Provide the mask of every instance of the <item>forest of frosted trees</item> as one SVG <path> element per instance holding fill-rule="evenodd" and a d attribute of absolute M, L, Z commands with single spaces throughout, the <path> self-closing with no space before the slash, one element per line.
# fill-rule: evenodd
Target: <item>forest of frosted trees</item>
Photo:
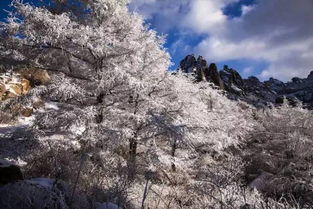
<path fill-rule="evenodd" d="M 0 100 L 0 159 L 13 162 L 19 166 L 24 176 L 22 181 L 0 186 L 0 208 L 16 209 L 25 208 L 83 208 L 122 208 L 126 209 L 209 208 L 311 208 L 313 204 L 313 151 L 313 126 L 312 111 L 302 108 L 301 104 L 292 108 L 286 103 L 280 106 L 258 109 L 242 101 L 229 100 L 223 92 L 208 82 L 195 82 L 194 78 L 181 72 L 174 74 L 167 70 L 171 64 L 169 55 L 163 46 L 165 39 L 146 26 L 141 16 L 128 11 L 126 0 L 51 0 L 49 5 L 34 5 L 14 0 L 6 21 L 0 24 L 1 74 L 13 76 L 22 74 L 47 75 L 49 82 L 30 82 L 31 89 L 22 96 Z M 34 187 L 35 178 L 45 178 L 50 186 L 51 180 L 68 186 Z M 31 117 L 21 116 L 20 111 L 24 108 L 32 109 Z M 8 137 L 5 130 L 13 136 Z"/>

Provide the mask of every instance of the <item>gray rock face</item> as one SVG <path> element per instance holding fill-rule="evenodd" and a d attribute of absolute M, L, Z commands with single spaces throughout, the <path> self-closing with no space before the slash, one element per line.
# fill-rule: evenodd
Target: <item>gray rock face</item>
<path fill-rule="evenodd" d="M 282 89 L 286 86 L 285 83 L 279 80 L 275 79 L 271 77 L 269 80 L 264 82 L 265 85 L 269 88 L 277 93 L 282 91 Z"/>
<path fill-rule="evenodd" d="M 285 94 L 289 96 L 292 96 L 297 98 L 305 103 L 312 105 L 313 101 L 313 79 L 309 78 L 305 79 L 296 80 L 294 83 L 294 79 L 292 82 L 288 82 L 285 87 L 285 89 L 284 87 L 280 93 L 281 94 Z"/>
<path fill-rule="evenodd" d="M 271 103 L 275 103 L 276 97 L 277 99 L 277 94 L 272 90 L 263 82 L 259 81 L 259 79 L 253 76 L 252 76 L 247 79 L 244 79 L 244 88 L 245 96 L 241 99 L 243 100 L 254 105 L 258 107 L 263 107 L 267 106 Z"/>
<path fill-rule="evenodd" d="M 196 81 L 199 82 L 204 81 L 208 81 L 213 83 L 217 86 L 222 89 L 224 89 L 224 83 L 220 76 L 220 75 L 216 66 L 213 62 L 208 67 L 207 61 L 201 56 L 200 56 L 196 59 L 194 55 L 187 55 L 180 63 L 180 70 L 185 73 L 190 73 L 194 75 Z"/>
<path fill-rule="evenodd" d="M 281 104 L 285 96 L 291 105 L 296 105 L 300 101 L 308 108 L 313 108 L 313 71 L 309 74 L 307 78 L 301 78 L 295 77 L 289 82 L 285 83 L 279 80 L 272 78 L 266 81 L 262 82 L 257 78 L 252 76 L 247 79 L 243 79 L 237 71 L 225 65 L 223 70 L 219 71 L 214 63 L 209 66 L 202 56 L 200 56 L 196 59 L 194 55 L 189 55 L 180 62 L 180 70 L 185 73 L 191 73 L 194 75 L 196 82 L 207 81 L 214 83 L 219 88 L 226 90 L 227 94 L 230 99 L 239 99 L 258 107 L 265 107 L 271 104 Z"/>
<path fill-rule="evenodd" d="M 213 63 L 211 63 L 208 69 L 208 72 L 205 72 L 205 76 L 207 81 L 211 81 L 212 82 L 221 89 L 225 89 L 224 82 L 221 78 L 218 70 L 216 65 Z"/>
<path fill-rule="evenodd" d="M 243 88 L 244 90 L 244 83 L 242 78 L 239 73 L 235 70 L 231 68 L 227 68 L 229 67 L 226 65 L 225 65 L 222 71 L 219 72 L 220 76 L 223 81 L 225 85 L 225 90 L 232 94 L 236 95 L 237 96 L 244 95 Z"/>
<path fill-rule="evenodd" d="M 313 71 L 311 71 L 307 78 L 309 80 L 313 80 Z"/>
<path fill-rule="evenodd" d="M 185 57 L 180 63 L 181 70 L 185 73 L 194 73 L 194 70 L 197 64 L 197 62 L 196 58 L 192 55 L 189 55 Z"/>

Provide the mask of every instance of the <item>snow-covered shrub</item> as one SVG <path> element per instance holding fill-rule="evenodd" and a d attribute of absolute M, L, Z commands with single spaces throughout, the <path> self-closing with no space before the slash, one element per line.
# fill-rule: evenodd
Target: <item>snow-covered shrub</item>
<path fill-rule="evenodd" d="M 247 180 L 250 185 L 270 196 L 275 196 L 279 198 L 282 196 L 290 200 L 297 200 L 298 204 L 303 207 L 307 204 L 312 205 L 313 191 L 312 179 L 313 175 L 312 169 L 313 157 L 312 153 L 313 147 L 313 134 L 312 130 L 313 126 L 312 111 L 304 109 L 300 107 L 292 108 L 285 105 L 284 106 L 257 112 L 255 115 L 260 125 L 255 130 L 251 132 L 247 138 L 247 144 L 244 148 L 245 152 L 244 158 L 247 163 L 245 171 Z"/>

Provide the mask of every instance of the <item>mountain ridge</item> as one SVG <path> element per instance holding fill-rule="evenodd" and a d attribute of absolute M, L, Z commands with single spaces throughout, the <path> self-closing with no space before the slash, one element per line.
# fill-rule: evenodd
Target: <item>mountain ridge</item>
<path fill-rule="evenodd" d="M 230 99 L 241 100 L 260 108 L 268 106 L 272 104 L 278 105 L 283 103 L 285 97 L 288 101 L 290 105 L 295 105 L 300 102 L 302 102 L 305 108 L 313 109 L 313 71 L 311 71 L 307 78 L 301 78 L 295 77 L 290 80 L 292 81 L 284 82 L 272 77 L 265 81 L 260 81 L 256 76 L 251 76 L 246 79 L 242 78 L 238 71 L 225 65 L 222 70 L 219 71 L 215 63 L 208 64 L 206 60 L 201 55 L 197 58 L 192 54 L 185 57 L 180 63 L 179 67 L 177 70 L 194 76 L 196 82 L 205 81 L 211 82 L 221 89 L 225 91 Z"/>

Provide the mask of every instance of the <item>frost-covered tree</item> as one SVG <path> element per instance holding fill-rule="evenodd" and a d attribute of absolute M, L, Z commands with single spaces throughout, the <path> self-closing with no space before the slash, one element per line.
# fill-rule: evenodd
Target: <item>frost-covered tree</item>
<path fill-rule="evenodd" d="M 37 111 L 34 129 L 38 135 L 41 143 L 52 150 L 35 156 L 36 168 L 42 163 L 46 176 L 57 174 L 57 169 L 50 172 L 47 163 L 72 173 L 72 164 L 82 169 L 83 185 L 88 188 L 92 186 L 109 187 L 116 184 L 119 189 L 124 188 L 122 183 L 126 174 L 134 183 L 131 187 L 131 198 L 136 206 L 141 199 L 143 176 L 152 181 L 161 183 L 153 185 L 155 196 L 158 201 L 172 197 L 171 189 L 176 189 L 186 195 L 190 189 L 198 187 L 197 182 L 201 181 L 204 191 L 195 190 L 195 198 L 203 197 L 208 191 L 219 193 L 217 186 L 235 186 L 228 184 L 238 175 L 231 175 L 229 170 L 224 169 L 221 162 L 215 162 L 215 158 L 223 158 L 226 165 L 240 165 L 238 160 L 233 164 L 233 157 L 224 153 L 226 149 L 235 148 L 240 145 L 244 137 L 255 125 L 251 115 L 252 108 L 245 104 L 228 100 L 219 90 L 212 88 L 210 83 L 204 82 L 195 83 L 185 75 L 179 74 L 173 76 L 166 72 L 170 63 L 169 57 L 162 45 L 164 40 L 153 31 L 148 29 L 140 16 L 129 12 L 127 8 L 127 0 L 54 0 L 50 6 L 34 6 L 15 0 L 12 4 L 14 9 L 5 23 L 1 24 L 0 46 L 4 56 L 9 58 L 7 65 L 16 68 L 16 63 L 24 67 L 48 71 L 51 78 L 50 85 L 34 88 L 29 94 L 21 99 L 28 101 L 39 97 L 46 102 L 47 111 Z M 167 188 L 163 195 L 162 188 Z M 193 208 L 200 208 L 195 203 Z M 141 180 L 135 181 L 139 175 Z M 43 158 L 47 160 L 37 160 Z M 205 180 L 200 177 L 205 176 Z"/>
<path fill-rule="evenodd" d="M 34 89 L 33 95 L 42 95 L 48 100 L 57 102 L 59 106 L 58 110 L 38 115 L 37 125 L 44 135 L 49 132 L 56 134 L 62 132 L 67 132 L 86 149 L 94 149 L 98 147 L 118 145 L 122 141 L 128 140 L 129 151 L 128 156 L 130 162 L 135 163 L 138 140 L 161 134 L 168 134 L 160 127 L 166 127 L 154 119 L 158 115 L 163 115 L 172 105 L 166 90 L 171 89 L 166 70 L 170 63 L 168 55 L 162 47 L 163 38 L 156 35 L 156 33 L 144 26 L 142 18 L 136 14 L 129 13 L 127 9 L 127 1 L 119 0 L 97 0 L 95 1 L 56 1 L 50 7 L 37 7 L 18 1 L 12 1 L 14 10 L 1 28 L 1 46 L 8 51 L 12 51 L 19 55 L 19 59 L 27 63 L 29 67 L 49 71 L 52 77 L 51 83 L 47 88 Z"/>

